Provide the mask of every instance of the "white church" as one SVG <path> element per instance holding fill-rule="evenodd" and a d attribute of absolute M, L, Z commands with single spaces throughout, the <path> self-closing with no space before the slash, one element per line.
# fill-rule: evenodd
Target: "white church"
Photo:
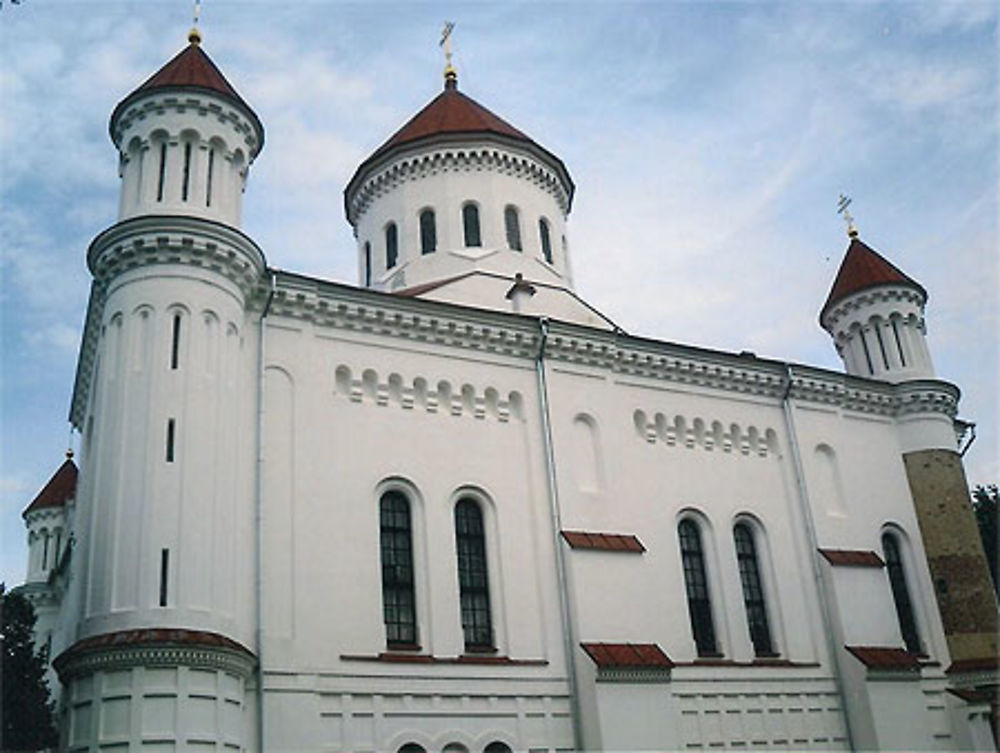
<path fill-rule="evenodd" d="M 449 64 L 441 92 L 359 165 L 344 192 L 345 214 L 357 240 L 357 286 L 278 270 L 282 249 L 262 249 L 239 228 L 249 168 L 264 145 L 263 123 L 205 52 L 195 29 L 187 47 L 117 105 L 109 122 L 122 180 L 118 219 L 92 241 L 86 256 L 93 279 L 70 413 L 81 444 L 24 512 L 30 551 L 25 594 L 37 605 L 39 644 L 48 646 L 64 751 L 458 752 L 729 749 L 996 750 L 990 721 L 997 682 L 997 607 L 973 519 L 956 437 L 959 389 L 936 378 L 925 338 L 925 289 L 852 233 L 820 318 L 846 373 L 629 335 L 574 291 L 567 223 L 576 187 L 559 157 L 462 92 Z"/>

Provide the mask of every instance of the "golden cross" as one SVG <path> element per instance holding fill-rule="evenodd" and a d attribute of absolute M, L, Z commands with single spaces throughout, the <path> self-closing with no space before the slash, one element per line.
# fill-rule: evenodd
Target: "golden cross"
<path fill-rule="evenodd" d="M 446 60 L 445 72 L 447 76 L 450 73 L 454 73 L 451 62 L 452 58 L 452 54 L 450 41 L 450 37 L 455 25 L 453 22 L 445 21 L 444 25 L 439 43 L 439 46 L 443 48 Z"/>
<path fill-rule="evenodd" d="M 847 225 L 847 230 L 849 237 L 854 238 L 859 234 L 854 224 L 854 219 L 847 208 L 852 203 L 852 199 L 841 193 L 838 201 L 838 207 L 837 212 L 842 215 Z"/>

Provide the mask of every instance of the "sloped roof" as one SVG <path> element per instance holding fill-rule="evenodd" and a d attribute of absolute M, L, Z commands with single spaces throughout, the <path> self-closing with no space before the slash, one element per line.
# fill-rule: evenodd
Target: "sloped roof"
<path fill-rule="evenodd" d="M 524 133 L 470 97 L 459 91 L 456 78 L 447 78 L 444 90 L 411 118 L 359 165 L 345 190 L 345 206 L 350 218 L 350 210 L 346 200 L 355 185 L 372 164 L 398 149 L 430 139 L 451 136 L 493 136 L 503 140 L 512 140 L 522 143 L 541 155 L 555 167 L 565 183 L 571 203 L 574 190 L 574 185 L 562 161 L 555 155 L 534 141 Z"/>
<path fill-rule="evenodd" d="M 593 549 L 597 550 L 642 553 L 647 550 L 639 539 L 633 534 L 619 534 L 595 532 L 561 530 L 561 534 L 572 549 Z"/>
<path fill-rule="evenodd" d="M 673 667 L 674 663 L 670 659 L 656 643 L 610 643 L 606 642 L 590 643 L 585 642 L 580 644 L 583 649 L 599 668 L 615 668 L 668 669 Z"/>
<path fill-rule="evenodd" d="M 856 237 L 852 237 L 851 241 L 820 315 L 821 320 L 829 308 L 841 300 L 857 292 L 882 285 L 897 284 L 904 284 L 912 286 L 919 290 L 926 298 L 927 294 L 923 287 L 878 253 Z"/>
<path fill-rule="evenodd" d="M 135 98 L 155 90 L 178 90 L 191 89 L 208 91 L 221 97 L 244 109 L 254 122 L 263 138 L 263 127 L 254 111 L 238 93 L 200 45 L 200 38 L 192 31 L 190 44 L 182 50 L 137 88 L 128 95 L 115 107 L 110 120 L 112 125 L 121 113 Z"/>
<path fill-rule="evenodd" d="M 67 502 L 75 497 L 78 474 L 78 469 L 71 458 L 67 458 L 29 505 L 22 513 L 23 519 L 31 513 L 42 509 L 63 507 Z"/>

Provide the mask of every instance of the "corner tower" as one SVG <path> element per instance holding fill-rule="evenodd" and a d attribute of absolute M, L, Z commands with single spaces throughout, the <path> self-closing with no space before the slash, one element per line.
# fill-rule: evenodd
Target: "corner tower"
<path fill-rule="evenodd" d="M 924 312 L 927 296 L 924 288 L 859 239 L 853 227 L 850 232 L 850 243 L 820 315 L 820 324 L 831 335 L 848 374 L 895 382 L 935 377 L 926 339 Z"/>
<path fill-rule="evenodd" d="M 253 502 L 254 329 L 248 308 L 266 267 L 262 251 L 239 229 L 241 197 L 248 167 L 264 143 L 261 122 L 202 49 L 195 29 L 186 48 L 117 105 L 110 118 L 110 135 L 118 151 L 122 182 L 119 220 L 93 240 L 86 256 L 93 280 L 71 409 L 71 422 L 82 435 L 73 584 L 66 617 L 75 622 L 67 646 L 60 646 L 55 666 L 68 691 L 68 749 L 94 749 L 136 737 L 136 730 L 170 748 L 250 749 L 246 685 L 255 662 Z"/>
<path fill-rule="evenodd" d="M 557 156 L 459 90 L 457 75 L 450 65 L 446 70 L 443 90 L 360 165 L 345 190 L 345 213 L 357 239 L 359 283 L 366 288 L 411 294 L 463 278 L 503 280 L 486 293 L 481 286 L 453 302 L 502 306 L 506 292 L 518 273 L 527 280 L 567 291 L 573 290 L 565 224 L 575 189 L 566 167 Z"/>

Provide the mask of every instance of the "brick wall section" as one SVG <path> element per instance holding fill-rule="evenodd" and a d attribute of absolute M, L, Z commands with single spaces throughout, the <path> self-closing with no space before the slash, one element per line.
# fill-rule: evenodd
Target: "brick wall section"
<path fill-rule="evenodd" d="M 936 449 L 905 453 L 903 458 L 934 585 L 937 601 L 953 662 L 994 657 L 998 654 L 998 619 L 997 606 L 978 530 L 970 503 L 968 486 L 960 456 L 955 451 Z"/>

